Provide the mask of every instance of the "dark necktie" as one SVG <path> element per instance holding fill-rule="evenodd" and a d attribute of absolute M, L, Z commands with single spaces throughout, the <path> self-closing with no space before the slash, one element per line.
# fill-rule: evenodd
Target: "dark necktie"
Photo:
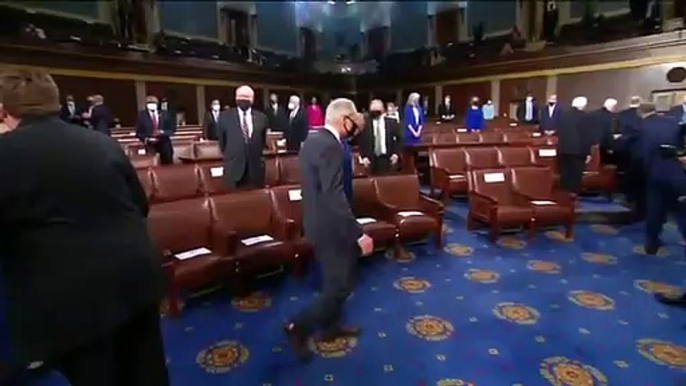
<path fill-rule="evenodd" d="M 249 131 L 246 112 L 242 112 L 243 119 L 242 120 L 241 128 L 245 143 L 249 142 Z"/>

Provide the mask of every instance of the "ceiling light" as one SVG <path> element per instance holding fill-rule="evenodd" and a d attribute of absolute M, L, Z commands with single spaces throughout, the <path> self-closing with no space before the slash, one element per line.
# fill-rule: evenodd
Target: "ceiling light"
<path fill-rule="evenodd" d="M 349 0 L 347 1 L 346 2 L 347 5 L 350 5 L 356 2 L 353 0 Z"/>
<path fill-rule="evenodd" d="M 328 4 L 333 5 L 335 4 L 335 1 L 331 0 L 329 0 L 328 3 Z"/>

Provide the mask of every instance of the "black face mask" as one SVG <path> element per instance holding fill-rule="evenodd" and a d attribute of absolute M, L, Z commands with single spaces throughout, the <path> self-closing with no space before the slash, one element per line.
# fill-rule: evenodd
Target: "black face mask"
<path fill-rule="evenodd" d="M 472 106 L 478 106 L 478 102 L 472 102 Z"/>
<path fill-rule="evenodd" d="M 371 118 L 374 119 L 378 119 L 382 114 L 382 112 L 378 110 L 371 110 L 369 113 Z"/>
<path fill-rule="evenodd" d="M 553 102 L 548 102 L 549 107 L 550 106 L 553 106 L 557 103 Z"/>
<path fill-rule="evenodd" d="M 252 102 L 248 100 L 237 100 L 237 105 L 240 110 L 244 112 L 251 108 Z"/>
<path fill-rule="evenodd" d="M 345 121 L 349 122 L 351 127 L 347 128 L 344 121 L 344 126 L 346 134 L 346 138 L 353 138 L 358 132 L 358 128 L 357 123 L 350 118 L 349 117 L 345 117 Z"/>

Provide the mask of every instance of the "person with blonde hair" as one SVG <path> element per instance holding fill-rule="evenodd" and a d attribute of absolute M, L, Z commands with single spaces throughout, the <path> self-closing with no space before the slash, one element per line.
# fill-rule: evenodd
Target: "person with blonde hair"
<path fill-rule="evenodd" d="M 59 119 L 59 91 L 50 75 L 40 70 L 13 70 L 0 74 L 0 101 L 3 105 L 2 118 L 11 131 L 0 137 L 0 236 L 3 249 L 0 261 L 8 295 L 7 314 L 17 363 L 51 366 L 63 374 L 73 386 L 103 386 L 136 385 L 165 386 L 169 384 L 160 326 L 159 306 L 164 290 L 161 262 L 148 233 L 146 223 L 148 208 L 146 195 L 129 160 L 117 142 L 99 132 L 87 130 Z"/>
<path fill-rule="evenodd" d="M 404 143 L 407 145 L 412 145 L 420 142 L 424 123 L 424 111 L 421 105 L 420 96 L 417 92 L 412 92 L 408 97 L 406 105 L 402 116 L 404 131 Z"/>

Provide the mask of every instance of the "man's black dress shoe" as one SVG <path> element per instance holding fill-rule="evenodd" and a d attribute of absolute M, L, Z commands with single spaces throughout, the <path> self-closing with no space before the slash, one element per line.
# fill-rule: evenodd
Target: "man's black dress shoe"
<path fill-rule="evenodd" d="M 284 327 L 284 331 L 292 348 L 299 360 L 306 362 L 310 361 L 314 355 L 311 351 L 308 346 L 308 335 L 299 329 L 293 323 L 289 323 Z"/>
<path fill-rule="evenodd" d="M 338 338 L 355 338 L 359 337 L 362 333 L 362 329 L 357 326 L 335 326 L 324 331 L 320 338 L 321 341 L 328 342 L 336 340 Z"/>
<path fill-rule="evenodd" d="M 656 300 L 663 304 L 684 307 L 686 307 L 686 294 L 682 294 L 674 296 L 672 295 L 668 295 L 659 293 L 655 295 Z"/>

